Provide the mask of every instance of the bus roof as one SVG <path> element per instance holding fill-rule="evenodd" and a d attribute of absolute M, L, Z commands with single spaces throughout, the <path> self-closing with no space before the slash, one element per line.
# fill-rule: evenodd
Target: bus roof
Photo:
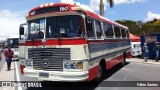
<path fill-rule="evenodd" d="M 9 36 L 8 39 L 11 38 L 19 38 L 19 35 L 12 35 L 14 36 Z"/>
<path fill-rule="evenodd" d="M 97 14 L 83 8 L 79 6 L 71 4 L 63 3 L 54 3 L 56 4 L 52 3 L 45 3 L 47 4 L 43 4 L 37 7 L 30 10 L 26 18 L 29 18 L 35 15 L 40 15 L 46 13 L 50 13 L 63 12 L 72 12 L 79 11 L 84 12 L 87 16 L 94 17 L 95 18 L 109 23 L 120 27 L 123 28 L 127 29 L 129 28 L 116 22 L 110 20 Z M 51 11 L 49 10 L 48 11 L 46 10 L 46 12 L 44 12 L 45 9 L 49 9 L 49 8 L 52 8 Z M 60 7 L 64 7 L 62 10 L 64 11 L 60 11 Z M 43 13 L 40 13 L 40 11 L 41 9 L 43 9 L 41 12 Z M 67 10 L 65 10 L 65 7 L 67 7 Z M 36 14 L 37 11 L 38 14 Z"/>

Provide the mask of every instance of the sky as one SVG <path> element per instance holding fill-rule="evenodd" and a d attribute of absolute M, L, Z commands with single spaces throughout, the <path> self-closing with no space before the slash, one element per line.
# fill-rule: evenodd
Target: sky
<path fill-rule="evenodd" d="M 0 11 L 0 40 L 5 38 L 9 36 L 18 34 L 19 30 L 19 25 L 26 22 L 26 21 L 25 17 L 29 10 L 30 10 L 35 7 L 39 6 L 42 4 L 54 2 L 52 3 L 60 3 L 60 2 L 64 3 L 68 3 L 72 4 L 74 3 L 86 9 L 96 13 L 99 14 L 99 1 L 101 0 L 1 0 Z M 156 19 L 160 19 L 160 0 L 114 0 L 114 4 L 113 8 L 110 8 L 106 1 L 108 0 L 103 0 L 103 1 L 105 5 L 105 17 L 109 19 L 114 21 L 117 20 L 125 20 L 144 21 L 142 22 L 150 21 L 156 18 Z"/>

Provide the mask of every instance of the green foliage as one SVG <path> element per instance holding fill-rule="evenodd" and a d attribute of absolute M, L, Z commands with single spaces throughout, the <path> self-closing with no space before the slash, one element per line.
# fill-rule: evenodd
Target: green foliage
<path fill-rule="evenodd" d="M 149 34 L 160 33 L 160 20 L 155 19 L 152 21 L 146 22 L 144 23 L 140 26 L 136 24 L 137 22 L 138 21 L 126 20 L 116 20 L 116 22 L 117 22 L 128 27 L 130 31 L 130 33 L 131 33 L 138 36 L 146 34 Z"/>
<path fill-rule="evenodd" d="M 111 8 L 112 8 L 114 4 L 114 0 L 107 0 L 107 1 L 109 4 Z"/>

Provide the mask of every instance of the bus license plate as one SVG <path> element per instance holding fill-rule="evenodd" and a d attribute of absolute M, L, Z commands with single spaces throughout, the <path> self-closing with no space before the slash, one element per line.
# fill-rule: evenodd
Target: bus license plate
<path fill-rule="evenodd" d="M 39 77 L 48 78 L 49 77 L 49 73 L 39 72 Z"/>

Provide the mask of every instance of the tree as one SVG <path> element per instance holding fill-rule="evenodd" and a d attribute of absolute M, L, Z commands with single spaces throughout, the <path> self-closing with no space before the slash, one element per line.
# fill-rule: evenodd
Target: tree
<path fill-rule="evenodd" d="M 104 16 L 104 7 L 103 0 L 100 0 L 100 6 L 99 4 L 100 11 L 100 15 L 103 16 Z M 114 0 L 107 0 L 107 4 L 108 2 L 111 8 L 112 8 L 114 4 Z"/>
<path fill-rule="evenodd" d="M 107 1 L 109 4 L 111 8 L 112 8 L 114 4 L 114 0 L 107 0 Z"/>
<path fill-rule="evenodd" d="M 123 25 L 128 27 L 130 32 L 131 33 L 135 35 L 139 36 L 140 30 L 139 26 L 136 24 L 136 21 L 128 20 L 117 20 L 114 22 L 117 22 Z"/>
<path fill-rule="evenodd" d="M 128 27 L 130 31 L 130 33 L 131 33 L 138 36 L 146 34 L 153 34 L 160 33 L 160 20 L 156 19 L 154 19 L 154 20 L 143 23 L 141 29 L 139 27 L 136 23 L 136 21 L 128 20 L 116 20 L 116 22 L 117 22 Z"/>

